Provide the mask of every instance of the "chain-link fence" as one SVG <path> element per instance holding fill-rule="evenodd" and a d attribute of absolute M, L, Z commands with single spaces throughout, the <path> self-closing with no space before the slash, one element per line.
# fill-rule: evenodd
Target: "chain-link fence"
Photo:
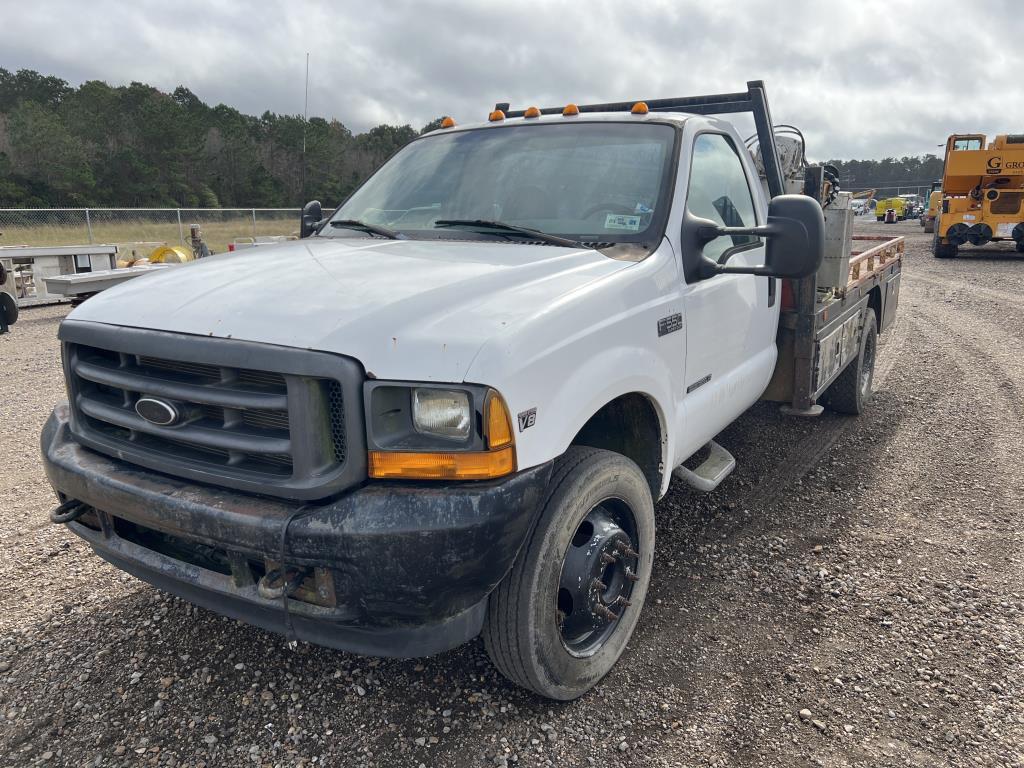
<path fill-rule="evenodd" d="M 99 244 L 117 244 L 123 252 L 134 250 L 141 255 L 160 244 L 185 245 L 189 238 L 191 225 L 199 224 L 204 239 L 212 252 L 225 252 L 231 243 L 264 237 L 298 235 L 300 208 L 284 209 L 248 208 L 244 209 L 104 208 L 0 209 L 0 246 L 29 245 L 33 246 Z"/>

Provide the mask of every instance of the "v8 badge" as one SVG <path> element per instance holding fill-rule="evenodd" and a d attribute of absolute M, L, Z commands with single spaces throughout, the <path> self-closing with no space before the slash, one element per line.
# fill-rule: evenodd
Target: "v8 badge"
<path fill-rule="evenodd" d="M 518 413 L 518 421 L 519 431 L 522 432 L 532 426 L 536 423 L 536 408 L 531 408 L 531 409 Z"/>

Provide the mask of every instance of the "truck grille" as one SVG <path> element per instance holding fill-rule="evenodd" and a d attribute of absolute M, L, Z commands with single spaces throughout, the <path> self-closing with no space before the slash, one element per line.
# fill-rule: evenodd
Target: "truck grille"
<path fill-rule="evenodd" d="M 248 360 L 252 355 L 202 355 L 204 359 L 181 360 L 156 354 L 139 354 L 131 345 L 115 347 L 78 343 L 65 343 L 65 363 L 75 434 L 84 444 L 149 468 L 232 487 L 292 498 L 318 498 L 348 487 L 364 469 L 359 460 L 348 466 L 349 431 L 356 425 L 349 424 L 353 406 L 359 402 L 358 382 L 352 381 L 353 360 L 293 349 L 280 353 L 284 358 L 305 354 L 344 361 L 339 377 L 274 371 L 238 365 L 231 357 Z M 170 404 L 179 414 L 174 424 L 163 427 L 140 416 L 135 407 L 141 397 L 151 397 Z M 242 343 L 202 338 L 196 342 L 205 351 L 218 341 L 225 352 Z M 120 329 L 128 335 L 143 333 L 137 329 Z M 346 393 L 346 382 L 356 390 Z"/>

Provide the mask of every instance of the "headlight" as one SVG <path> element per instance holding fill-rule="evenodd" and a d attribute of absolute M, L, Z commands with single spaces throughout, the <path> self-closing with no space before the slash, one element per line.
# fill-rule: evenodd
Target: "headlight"
<path fill-rule="evenodd" d="M 449 439 L 464 440 L 469 439 L 472 420 L 469 395 L 463 391 L 419 388 L 414 388 L 413 393 L 413 425 L 418 432 Z"/>
<path fill-rule="evenodd" d="M 365 384 L 365 396 L 369 476 L 377 478 L 413 479 L 488 479 L 504 476 L 516 470 L 514 436 L 507 406 L 495 390 L 479 385 L 420 386 L 395 382 L 370 381 Z"/>

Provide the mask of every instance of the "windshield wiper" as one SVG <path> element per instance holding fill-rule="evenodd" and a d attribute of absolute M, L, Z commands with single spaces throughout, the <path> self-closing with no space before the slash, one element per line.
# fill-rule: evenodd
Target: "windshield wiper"
<path fill-rule="evenodd" d="M 357 230 L 387 238 L 397 240 L 406 238 L 395 231 L 388 228 L 357 220 L 347 219 L 341 220 L 332 220 L 329 226 L 341 228 Z"/>
<path fill-rule="evenodd" d="M 569 247 L 580 247 L 580 244 L 576 241 L 554 235 L 538 230 L 498 221 L 477 219 L 442 219 L 434 222 L 434 227 L 459 227 L 498 230 L 502 230 L 508 233 L 518 234 L 551 244 Z"/>

